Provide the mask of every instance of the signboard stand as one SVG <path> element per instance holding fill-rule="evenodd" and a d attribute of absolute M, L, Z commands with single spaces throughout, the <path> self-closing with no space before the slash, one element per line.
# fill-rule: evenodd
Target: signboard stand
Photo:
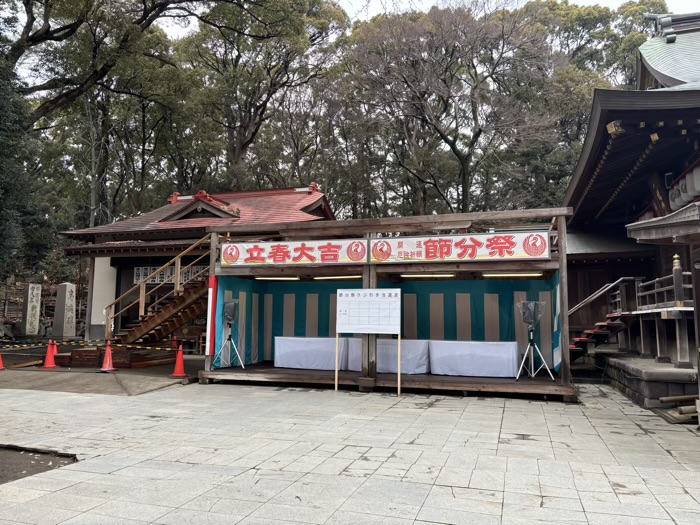
<path fill-rule="evenodd" d="M 340 333 L 336 332 L 335 345 L 335 391 L 338 392 L 339 376 L 339 334 Z"/>
<path fill-rule="evenodd" d="M 398 356 L 397 371 L 397 396 L 400 397 L 401 393 L 401 333 L 398 334 L 397 349 Z"/>
<path fill-rule="evenodd" d="M 397 396 L 401 394 L 401 289 L 392 289 L 363 288 L 365 289 L 337 289 L 336 339 L 335 380 L 335 390 L 338 391 L 339 375 L 339 337 L 341 333 L 382 334 L 393 334 L 398 336 Z"/>

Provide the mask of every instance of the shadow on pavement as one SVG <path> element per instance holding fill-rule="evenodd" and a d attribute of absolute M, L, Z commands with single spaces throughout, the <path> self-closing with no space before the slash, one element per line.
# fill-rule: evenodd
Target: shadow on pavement
<path fill-rule="evenodd" d="M 185 355 L 185 369 L 190 379 L 174 379 L 169 377 L 174 368 L 173 364 L 155 366 L 136 369 L 123 369 L 109 373 L 96 373 L 96 369 L 86 368 L 57 368 L 53 370 L 42 370 L 37 366 L 18 369 L 7 369 L 0 372 L 0 389 L 40 390 L 76 393 L 89 393 L 113 395 L 138 395 L 173 386 L 182 386 L 196 380 L 198 371 L 204 369 L 204 356 Z M 15 360 L 9 355 L 3 354 L 6 367 L 11 366 Z M 24 355 L 19 362 L 28 362 L 28 357 Z"/>

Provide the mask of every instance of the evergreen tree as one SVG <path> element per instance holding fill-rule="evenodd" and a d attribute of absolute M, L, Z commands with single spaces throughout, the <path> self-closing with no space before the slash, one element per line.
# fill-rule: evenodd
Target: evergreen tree
<path fill-rule="evenodd" d="M 0 61 L 0 279 L 4 280 L 9 276 L 24 273 L 23 262 L 26 240 L 23 230 L 27 223 L 30 213 L 31 192 L 26 173 L 24 163 L 29 137 L 25 131 L 27 114 L 27 108 L 23 99 L 16 94 L 15 79 L 11 69 Z"/>

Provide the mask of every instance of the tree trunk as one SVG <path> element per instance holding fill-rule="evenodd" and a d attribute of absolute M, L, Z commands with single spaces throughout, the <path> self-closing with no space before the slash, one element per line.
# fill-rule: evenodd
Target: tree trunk
<path fill-rule="evenodd" d="M 461 195 L 460 210 L 463 214 L 469 212 L 471 204 L 471 187 L 472 175 L 469 164 L 469 158 L 459 158 L 460 164 L 460 177 Z"/>
<path fill-rule="evenodd" d="M 100 104 L 95 96 L 85 97 L 85 109 L 90 139 L 90 216 L 89 223 L 91 227 L 111 222 L 111 215 L 109 211 L 108 192 L 106 183 L 109 160 L 109 146 L 108 142 L 109 126 L 108 119 L 109 115 L 108 102 Z"/>
<path fill-rule="evenodd" d="M 239 191 L 243 191 L 243 162 L 245 153 L 240 146 L 240 142 L 235 130 L 231 121 L 227 119 L 228 126 L 227 131 L 226 160 L 226 171 L 230 181 L 232 189 Z"/>

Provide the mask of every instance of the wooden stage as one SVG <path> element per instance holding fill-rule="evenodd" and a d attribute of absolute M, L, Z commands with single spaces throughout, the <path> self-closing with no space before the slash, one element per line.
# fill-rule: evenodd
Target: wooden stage
<path fill-rule="evenodd" d="M 433 375 L 429 374 L 411 375 L 403 374 L 402 379 L 402 390 L 427 390 L 477 392 L 482 392 L 515 395 L 559 396 L 570 402 L 578 396 L 573 385 L 562 385 L 557 377 L 553 383 L 545 374 L 529 380 L 526 376 L 517 381 L 509 378 L 492 378 Z M 240 368 L 227 368 L 199 372 L 200 383 L 209 383 L 213 381 L 248 382 L 287 384 L 301 384 L 334 386 L 334 371 L 277 368 L 267 363 L 259 363 Z M 339 385 L 359 387 L 360 372 L 339 371 Z M 395 374 L 378 374 L 374 386 L 389 389 L 396 389 L 397 383 Z"/>

